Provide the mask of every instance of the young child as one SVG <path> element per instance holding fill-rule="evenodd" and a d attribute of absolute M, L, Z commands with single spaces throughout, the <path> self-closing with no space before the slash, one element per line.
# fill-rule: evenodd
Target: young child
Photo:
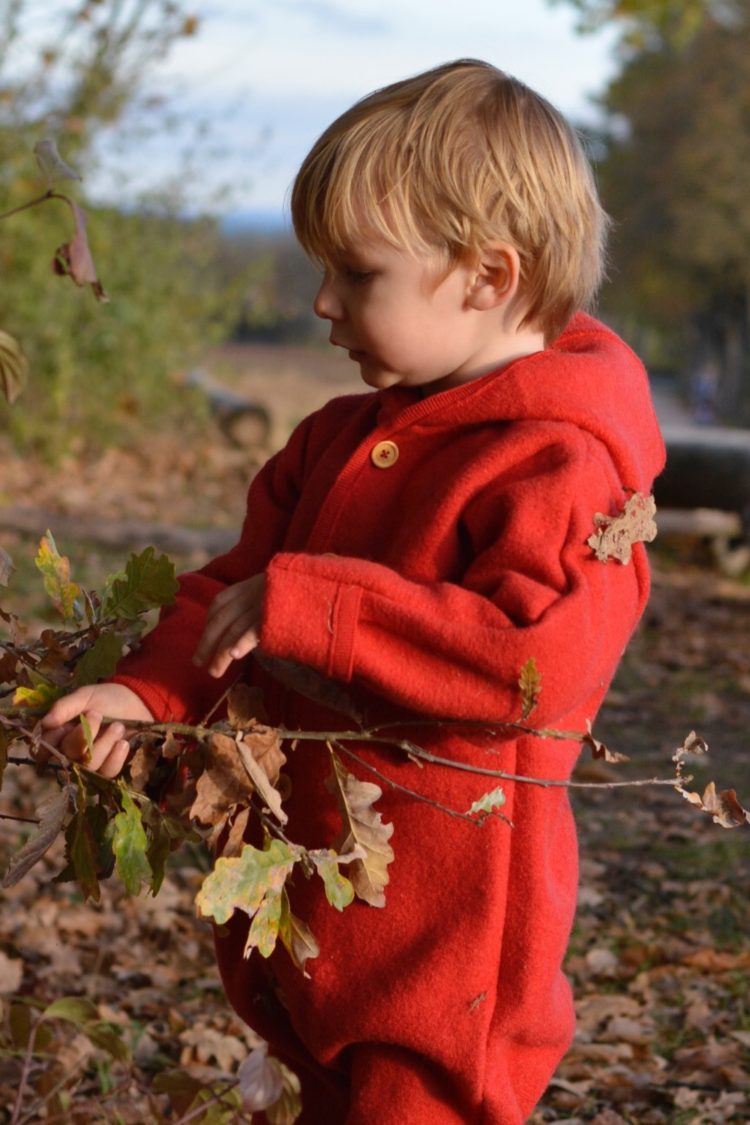
<path fill-rule="evenodd" d="M 532 657 L 542 677 L 533 726 L 580 730 L 594 717 L 648 595 L 647 560 L 639 543 L 629 565 L 599 561 L 588 544 L 597 513 L 618 514 L 633 490 L 648 493 L 664 452 L 641 364 L 615 334 L 584 313 L 601 282 L 605 223 L 586 158 L 572 129 L 544 99 L 488 64 L 464 59 L 378 91 L 339 117 L 315 144 L 296 178 L 291 208 L 299 242 L 324 271 L 314 310 L 330 323 L 331 344 L 346 349 L 371 391 L 334 400 L 303 422 L 252 483 L 240 542 L 229 553 L 181 580 L 181 593 L 139 651 L 125 658 L 113 683 L 83 688 L 55 704 L 45 721 L 49 737 L 73 759 L 83 753 L 79 714 L 86 712 L 95 736 L 92 766 L 110 777 L 121 769 L 128 751 L 121 719 L 200 720 L 240 671 L 263 687 L 271 720 L 292 729 L 347 729 L 352 721 L 286 688 L 247 655 L 297 662 L 342 685 L 371 723 L 408 722 L 411 741 L 457 763 L 564 783 L 554 786 L 505 782 L 507 824 L 493 817 L 480 828 L 385 784 L 377 808 L 395 827 L 384 910 L 356 902 L 341 913 L 331 910 L 314 880 L 297 879 L 291 891 L 293 911 L 308 922 L 321 947 L 306 980 L 281 949 L 267 961 L 242 956 L 248 920 L 236 914 L 216 948 L 226 991 L 237 1010 L 301 1076 L 305 1124 L 514 1125 L 527 1119 L 572 1038 L 575 1012 L 561 968 L 577 898 L 576 838 L 566 788 L 580 745 L 514 733 L 498 724 L 521 717 L 519 674 Z M 331 766 L 321 746 L 305 742 L 289 753 L 289 836 L 310 847 L 329 846 L 341 826 L 325 782 Z M 432 801 L 464 812 L 497 781 L 452 767 L 418 765 L 382 748 L 358 745 L 360 759 Z M 347 760 L 353 774 L 372 781 L 369 772 Z"/>

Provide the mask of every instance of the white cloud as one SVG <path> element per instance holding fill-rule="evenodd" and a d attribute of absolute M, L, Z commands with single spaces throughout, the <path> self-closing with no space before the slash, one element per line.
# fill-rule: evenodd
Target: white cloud
<path fill-rule="evenodd" d="M 370 90 L 452 58 L 466 56 L 486 58 L 531 85 L 575 119 L 592 115 L 586 99 L 602 87 L 613 68 L 609 54 L 613 36 L 582 37 L 574 33 L 572 12 L 564 5 L 552 6 L 544 0 L 445 0 L 276 0 L 272 3 L 225 0 L 199 5 L 202 28 L 196 37 L 182 43 L 160 69 L 158 86 L 175 97 L 183 109 L 210 120 L 214 143 L 226 153 L 212 164 L 217 181 L 251 181 L 236 192 L 236 206 L 277 208 L 305 152 L 333 117 Z M 263 130 L 270 136 L 262 147 L 256 139 Z"/>

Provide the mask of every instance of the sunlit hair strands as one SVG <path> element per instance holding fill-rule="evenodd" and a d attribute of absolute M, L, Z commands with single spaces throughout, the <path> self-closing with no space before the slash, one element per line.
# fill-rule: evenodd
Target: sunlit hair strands
<path fill-rule="evenodd" d="M 333 264 L 355 240 L 372 235 L 413 253 L 442 251 L 448 267 L 492 242 L 510 241 L 521 256 L 521 287 L 528 307 L 524 323 L 539 326 L 549 340 L 559 333 L 575 309 L 590 307 L 603 277 L 607 218 L 599 202 L 593 175 L 576 132 L 553 106 L 519 81 L 482 61 L 458 60 L 374 92 L 346 111 L 322 134 L 302 164 L 292 191 L 292 215 L 296 234 L 307 253 L 322 264 Z"/>

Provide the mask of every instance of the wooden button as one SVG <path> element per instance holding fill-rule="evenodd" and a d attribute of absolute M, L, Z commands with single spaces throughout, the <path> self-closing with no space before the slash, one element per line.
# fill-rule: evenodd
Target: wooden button
<path fill-rule="evenodd" d="M 374 465 L 379 468 L 388 468 L 394 465 L 399 457 L 399 450 L 397 445 L 393 442 L 389 440 L 385 440 L 376 444 L 371 451 L 371 459 Z"/>

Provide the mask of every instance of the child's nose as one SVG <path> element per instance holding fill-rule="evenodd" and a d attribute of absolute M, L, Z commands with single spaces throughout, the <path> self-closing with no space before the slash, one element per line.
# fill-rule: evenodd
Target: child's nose
<path fill-rule="evenodd" d="M 336 294 L 331 276 L 325 275 L 320 285 L 313 303 L 314 313 L 322 319 L 334 320 L 341 319 L 343 312 L 341 303 Z"/>

